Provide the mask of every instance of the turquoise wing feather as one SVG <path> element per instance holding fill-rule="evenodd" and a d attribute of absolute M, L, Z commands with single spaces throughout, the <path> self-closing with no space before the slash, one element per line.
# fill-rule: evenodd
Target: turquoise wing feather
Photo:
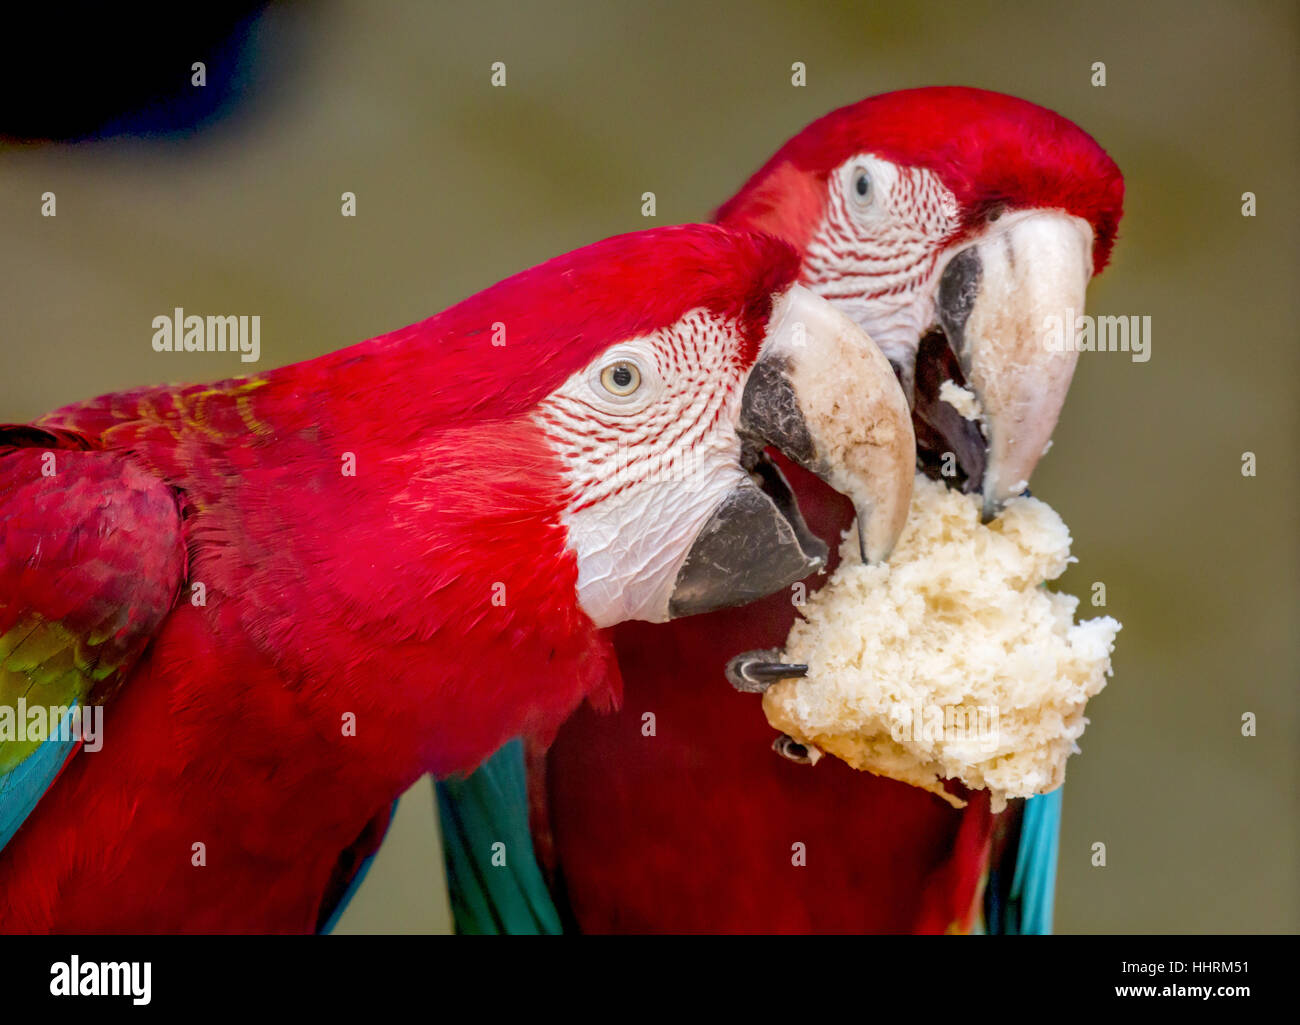
<path fill-rule="evenodd" d="M 449 886 L 457 931 L 466 934 L 500 933 L 549 934 L 562 932 L 561 919 L 536 861 L 528 828 L 526 783 L 522 743 L 516 740 L 507 745 L 467 780 L 448 780 L 437 786 Z M 986 912 L 988 933 L 1042 935 L 1052 932 L 1063 787 L 1050 793 L 1026 800 L 1010 886 L 995 873 L 990 879 Z M 493 865 L 493 844 L 505 843 L 506 865 Z"/>
<path fill-rule="evenodd" d="M 1062 787 L 1052 792 L 1027 799 L 1023 809 L 1019 841 L 1009 887 L 1005 885 L 1004 870 L 994 870 L 990 875 L 986 903 L 987 928 L 990 933 L 1009 935 L 1046 935 L 1052 933 L 1056 874 L 1059 851 L 1059 839 L 1063 794 Z"/>
<path fill-rule="evenodd" d="M 462 934 L 556 934 L 563 932 L 560 916 L 535 856 L 529 825 L 526 774 L 522 740 L 510 741 L 468 778 L 444 780 L 436 785 L 451 903 L 457 931 Z"/>
<path fill-rule="evenodd" d="M 78 746 L 78 741 L 47 739 L 22 761 L 9 771 L 0 775 L 0 851 L 2 851 L 40 800 Z"/>

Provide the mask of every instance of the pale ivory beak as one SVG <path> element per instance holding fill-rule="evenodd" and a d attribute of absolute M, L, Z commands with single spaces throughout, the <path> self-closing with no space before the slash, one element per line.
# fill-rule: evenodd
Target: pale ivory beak
<path fill-rule="evenodd" d="M 1006 225 L 955 254 L 941 275 L 937 317 L 983 410 L 987 455 L 982 487 L 985 519 L 993 518 L 1008 499 L 1023 492 L 1050 439 L 1065 400 L 1079 354 L 1062 332 L 1084 314 L 1086 288 L 1092 272 L 1092 231 L 1087 222 L 1059 211 L 1029 211 L 1010 216 Z"/>

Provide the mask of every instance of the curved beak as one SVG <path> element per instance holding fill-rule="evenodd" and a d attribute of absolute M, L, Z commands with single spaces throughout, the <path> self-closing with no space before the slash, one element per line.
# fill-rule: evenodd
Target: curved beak
<path fill-rule="evenodd" d="M 1009 216 L 1007 225 L 956 254 L 941 274 L 937 307 L 939 322 L 967 380 L 980 402 L 987 448 L 982 487 L 985 520 L 994 517 L 1008 499 L 1023 492 L 1050 439 L 1065 400 L 1079 354 L 1062 333 L 1083 314 L 1086 289 L 1092 270 L 1092 231 L 1086 222 L 1059 211 L 1031 211 Z"/>
<path fill-rule="evenodd" d="M 772 446 L 849 498 L 855 506 L 862 557 L 868 562 L 886 559 L 901 531 L 909 508 L 915 465 L 915 443 L 908 404 L 888 361 L 861 328 L 831 304 L 799 285 L 777 299 L 765 338 L 745 386 L 737 429 L 741 444 L 740 462 L 747 475 L 719 504 L 696 539 L 677 577 L 668 612 L 673 618 L 745 603 L 775 592 L 826 567 L 827 546 L 808 529 L 779 470 L 763 452 Z"/>

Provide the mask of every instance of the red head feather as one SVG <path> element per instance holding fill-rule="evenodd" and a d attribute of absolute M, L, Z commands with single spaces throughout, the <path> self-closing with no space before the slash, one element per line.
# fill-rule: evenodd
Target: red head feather
<path fill-rule="evenodd" d="M 1120 169 L 1096 141 L 1076 125 L 1048 109 L 1008 95 L 967 87 L 928 87 L 882 94 L 839 109 L 817 120 L 783 146 L 715 216 L 720 223 L 777 232 L 801 247 L 811 238 L 825 204 L 827 176 L 857 153 L 869 152 L 902 166 L 923 167 L 933 171 L 958 200 L 966 228 L 976 226 L 993 208 L 1060 208 L 1089 222 L 1094 228 L 1094 271 L 1099 272 L 1108 261 L 1122 213 L 1124 185 Z"/>
<path fill-rule="evenodd" d="M 316 361 L 326 370 L 355 360 L 393 387 L 405 389 L 419 381 L 420 393 L 411 397 L 412 415 L 434 424 L 451 418 L 461 426 L 470 418 L 499 419 L 526 413 L 570 375 L 588 364 L 613 343 L 667 327 L 697 307 L 739 321 L 747 346 L 741 357 L 752 362 L 763 336 L 774 295 L 794 283 L 801 259 L 788 243 L 772 236 L 709 225 L 686 225 L 660 228 L 616 236 L 560 256 L 508 278 L 433 317 Z M 505 335 L 494 345 L 494 331 Z"/>

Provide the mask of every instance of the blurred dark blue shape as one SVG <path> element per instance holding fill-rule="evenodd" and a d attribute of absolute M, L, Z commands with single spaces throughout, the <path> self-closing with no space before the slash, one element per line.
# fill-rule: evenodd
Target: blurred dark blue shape
<path fill-rule="evenodd" d="M 0 137 L 25 141 L 77 141 L 115 136 L 174 136 L 191 134 L 229 113 L 244 95 L 252 77 L 256 54 L 256 27 L 268 4 L 259 2 L 176 5 L 82 5 L 57 3 L 8 7 L 0 17 Z M 206 86 L 192 84 L 194 62 L 205 64 Z"/>

